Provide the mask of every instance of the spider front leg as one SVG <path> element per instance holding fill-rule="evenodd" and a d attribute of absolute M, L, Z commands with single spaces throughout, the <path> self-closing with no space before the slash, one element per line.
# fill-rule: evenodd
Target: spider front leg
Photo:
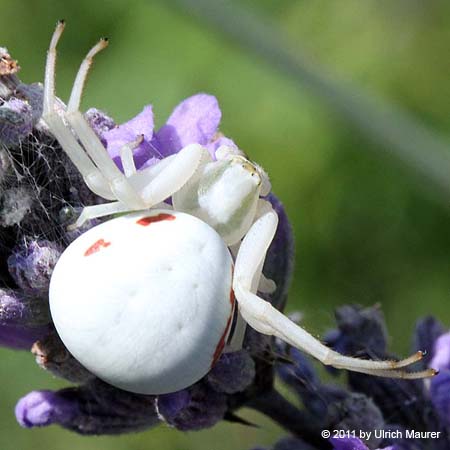
<path fill-rule="evenodd" d="M 43 114 L 42 118 L 56 138 L 65 152 L 69 157 L 82 175 L 86 183 L 91 190 L 98 195 L 106 199 L 113 200 L 115 199 L 107 180 L 93 163 L 63 120 L 60 114 L 56 109 L 55 82 L 56 48 L 65 26 L 64 21 L 59 21 L 51 40 L 47 56 L 45 71 L 43 108 Z"/>
<path fill-rule="evenodd" d="M 233 288 L 241 314 L 248 324 L 261 333 L 278 337 L 293 346 L 307 353 L 316 358 L 326 365 L 330 365 L 337 368 L 379 376 L 395 378 L 422 378 L 435 375 L 436 371 L 432 369 L 418 372 L 409 372 L 398 370 L 420 360 L 423 356 L 422 352 L 418 352 L 407 358 L 399 361 L 379 361 L 359 359 L 342 355 L 327 347 L 272 306 L 269 302 L 265 301 L 253 293 L 254 279 L 258 274 L 259 269 L 277 229 L 278 219 L 277 214 L 271 210 L 259 218 L 252 226 L 241 244 L 235 265 L 233 284 Z"/>
<path fill-rule="evenodd" d="M 195 144 L 188 146 L 175 155 L 165 158 L 153 166 L 138 172 L 134 165 L 132 150 L 142 141 L 142 135 L 133 142 L 124 145 L 119 151 L 124 169 L 130 183 L 136 191 L 140 193 L 143 205 L 140 209 L 147 209 L 157 207 L 166 209 L 172 207 L 162 203 L 184 184 L 194 173 L 202 157 L 208 151 L 199 145 Z M 75 223 L 69 226 L 69 230 L 76 229 L 89 220 L 110 215 L 137 210 L 137 208 L 118 200 L 117 202 L 106 203 L 85 207 Z"/>

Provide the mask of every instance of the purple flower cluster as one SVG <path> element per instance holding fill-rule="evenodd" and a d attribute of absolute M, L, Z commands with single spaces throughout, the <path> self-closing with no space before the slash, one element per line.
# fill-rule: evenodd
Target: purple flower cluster
<path fill-rule="evenodd" d="M 412 344 L 413 350 L 429 349 L 429 352 L 421 362 L 422 368 L 431 367 L 440 368 L 440 374 L 429 380 L 406 380 L 379 378 L 348 371 L 346 384 L 322 383 L 308 358 L 298 351 L 277 341 L 277 351 L 284 357 L 276 366 L 278 376 L 294 391 L 304 406 L 305 419 L 313 429 L 281 440 L 274 446 L 272 450 L 319 450 L 323 449 L 344 450 L 442 450 L 450 448 L 450 350 L 450 335 L 436 319 L 429 317 L 417 322 Z M 344 306 L 336 311 L 337 328 L 328 333 L 328 344 L 343 353 L 360 357 L 386 359 L 394 357 L 386 349 L 386 329 L 382 313 L 377 307 L 367 308 L 356 306 Z M 327 442 L 317 440 L 324 429 L 332 435 Z M 337 377 L 338 372 L 331 368 L 330 373 Z"/>
<path fill-rule="evenodd" d="M 31 349 L 39 366 L 58 376 L 75 383 L 75 387 L 56 392 L 34 391 L 22 398 L 16 406 L 16 416 L 19 423 L 26 428 L 56 424 L 82 434 L 113 434 L 141 430 L 162 422 L 181 430 L 195 430 L 211 426 L 222 419 L 241 421 L 233 412 L 261 391 L 272 387 L 273 365 L 267 362 L 268 345 L 266 339 L 253 332 L 248 333 L 243 350 L 229 354 L 223 354 L 209 374 L 192 386 L 179 392 L 158 396 L 150 396 L 131 394 L 103 383 L 81 365 L 66 349 L 53 327 L 48 306 L 48 287 L 53 268 L 63 250 L 81 231 L 67 232 L 66 227 L 84 205 L 101 202 L 85 186 L 80 176 L 39 117 L 42 111 L 42 89 L 40 85 L 23 86 L 13 73 L 0 78 L 2 97 L 0 101 L 0 138 L 2 153 L 0 170 L 1 194 L 0 225 L 2 229 L 0 280 L 0 344 L 11 348 Z M 112 119 L 99 110 L 91 109 L 85 114 L 87 119 L 119 167 L 118 148 L 142 135 L 142 142 L 133 154 L 137 168 L 146 167 L 192 143 L 205 145 L 213 157 L 220 144 L 236 145 L 218 132 L 221 112 L 215 97 L 205 94 L 196 94 L 177 106 L 163 127 L 154 131 L 152 106 L 145 107 L 141 113 L 127 123 L 117 126 Z M 274 196 L 268 196 L 280 218 L 280 226 L 267 257 L 265 271 L 280 287 L 269 299 L 276 305 L 284 305 L 292 264 L 292 241 L 291 230 L 282 206 Z"/>
<path fill-rule="evenodd" d="M 132 394 L 106 384 L 85 369 L 66 349 L 54 329 L 48 309 L 48 287 L 53 268 L 61 252 L 82 230 L 67 233 L 67 227 L 82 207 L 102 201 L 88 190 L 77 171 L 39 118 L 42 112 L 42 90 L 40 85 L 23 85 L 12 70 L 0 74 L 0 344 L 11 348 L 31 350 L 39 366 L 55 375 L 73 382 L 75 386 L 55 392 L 34 390 L 18 401 L 15 414 L 20 425 L 27 428 L 56 424 L 81 434 L 117 434 L 142 430 L 164 423 L 179 430 L 197 430 L 212 426 L 222 420 L 248 425 L 237 413 L 244 406 L 258 410 L 286 429 L 291 434 L 275 444 L 272 450 L 426 450 L 442 450 L 450 448 L 450 335 L 437 320 L 428 317 L 417 324 L 413 345 L 414 350 L 428 350 L 428 355 L 419 363 L 440 369 L 441 373 L 432 380 L 405 381 L 348 373 L 344 382 L 324 382 L 307 356 L 292 347 L 248 329 L 242 351 L 223 354 L 213 368 L 202 380 L 181 391 L 157 396 Z M 146 106 L 141 113 L 127 123 L 117 126 L 112 119 L 99 110 L 91 109 L 85 115 L 114 161 L 120 168 L 119 147 L 142 136 L 134 157 L 137 169 L 147 167 L 191 143 L 201 143 L 213 156 L 220 145 L 236 146 L 218 131 L 221 114 L 216 98 L 206 94 L 197 94 L 180 103 L 163 126 L 155 132 L 152 106 Z M 387 350 L 386 328 L 380 309 L 345 306 L 336 312 L 337 328 L 327 334 L 328 344 L 340 352 L 354 356 L 385 359 L 394 357 Z M 269 198 L 280 219 L 279 226 L 265 263 L 264 273 L 276 282 L 277 290 L 268 299 L 280 310 L 285 305 L 292 266 L 292 233 L 282 205 L 272 194 Z M 303 406 L 296 406 L 279 393 L 273 385 L 276 378 L 281 380 Z M 340 430 L 344 435 L 324 437 L 323 430 Z M 421 434 L 428 431 L 439 433 L 438 440 Z M 2 62 L 8 60 L 5 50 L 0 48 Z M 407 430 L 415 430 L 420 435 L 410 438 Z M 343 375 L 335 370 L 329 371 L 334 376 Z"/>

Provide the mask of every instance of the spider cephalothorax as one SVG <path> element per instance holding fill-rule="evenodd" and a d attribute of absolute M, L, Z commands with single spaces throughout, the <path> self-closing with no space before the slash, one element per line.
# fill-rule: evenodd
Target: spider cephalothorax
<path fill-rule="evenodd" d="M 107 45 L 104 39 L 92 48 L 81 64 L 67 108 L 60 112 L 55 108 L 54 75 L 57 43 L 65 25 L 60 21 L 51 41 L 46 67 L 43 118 L 92 191 L 113 202 L 85 207 L 74 228 L 92 218 L 125 212 L 129 213 L 92 228 L 68 247 L 57 264 L 50 284 L 50 305 L 55 325 L 65 345 L 86 367 L 99 377 L 120 388 L 140 393 L 157 394 L 176 391 L 192 384 L 206 374 L 223 351 L 234 351 L 241 347 L 246 323 L 261 333 L 275 336 L 332 366 L 374 375 L 405 378 L 418 378 L 433 375 L 436 371 L 408 372 L 400 370 L 423 357 L 421 351 L 401 361 L 372 361 L 343 356 L 328 348 L 255 293 L 276 290 L 275 284 L 263 276 L 262 269 L 266 253 L 277 229 L 278 217 L 271 204 L 262 198 L 270 192 L 270 184 L 264 171 L 233 146 L 221 146 L 212 156 L 202 145 L 194 143 L 150 166 L 137 171 L 132 152 L 141 142 L 141 136 L 124 145 L 119 152 L 123 172 L 117 167 L 79 109 L 84 84 L 93 56 Z M 238 310 L 233 335 L 228 337 L 236 299 Z M 90 316 L 83 314 L 85 301 L 89 304 Z M 170 198 L 173 204 L 161 203 Z"/>

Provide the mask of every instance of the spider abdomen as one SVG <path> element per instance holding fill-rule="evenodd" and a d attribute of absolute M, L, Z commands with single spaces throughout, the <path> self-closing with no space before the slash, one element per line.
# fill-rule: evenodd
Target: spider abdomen
<path fill-rule="evenodd" d="M 124 216 L 108 221 L 89 230 L 73 242 L 65 251 L 56 265 L 50 284 L 50 303 L 53 320 L 61 338 L 69 350 L 79 361 L 100 378 L 122 389 L 145 394 L 158 394 L 176 391 L 192 384 L 206 374 L 222 350 L 230 327 L 234 298 L 230 293 L 232 278 L 232 260 L 228 249 L 218 234 L 204 222 L 187 214 L 171 211 L 154 210 Z"/>

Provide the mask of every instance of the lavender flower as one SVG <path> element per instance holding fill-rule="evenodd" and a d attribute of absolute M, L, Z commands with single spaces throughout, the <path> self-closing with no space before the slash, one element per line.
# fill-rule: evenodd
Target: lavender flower
<path fill-rule="evenodd" d="M 122 169 L 119 153 L 120 148 L 125 144 L 133 141 L 142 135 L 144 141 L 133 151 L 135 164 L 138 169 L 148 167 L 161 159 L 177 152 L 189 144 L 196 143 L 203 145 L 210 151 L 212 157 L 215 158 L 215 151 L 223 144 L 236 147 L 232 140 L 221 135 L 218 131 L 221 115 L 217 99 L 213 96 L 202 93 L 188 98 L 177 106 L 165 124 L 158 131 L 154 132 L 153 110 L 151 105 L 146 106 L 141 113 L 129 121 L 117 127 L 104 131 L 96 128 L 97 132 L 106 145 L 108 152 L 117 165 Z"/>
<path fill-rule="evenodd" d="M 5 103 L 16 99 L 26 102 L 26 118 L 32 125 L 32 132 L 22 132 L 14 141 L 8 137 L 15 129 L 11 128 L 2 129 L 1 137 L 7 150 L 1 166 L 6 175 L 0 217 L 6 238 L 2 243 L 1 250 L 7 264 L 0 269 L 2 283 L 14 288 L 3 292 L 0 322 L 0 342 L 4 345 L 31 349 L 40 367 L 81 386 L 56 392 L 34 391 L 20 400 L 16 409 L 17 420 L 25 427 L 42 426 L 57 424 L 80 433 L 103 434 L 135 431 L 163 421 L 181 430 L 207 428 L 222 419 L 236 421 L 241 420 L 232 412 L 257 393 L 268 388 L 273 377 L 273 367 L 267 360 L 267 339 L 253 332 L 248 333 L 243 351 L 231 354 L 223 354 L 211 372 L 202 380 L 185 390 L 157 398 L 130 394 L 102 383 L 86 370 L 66 349 L 52 327 L 47 304 L 48 287 L 53 268 L 60 254 L 75 237 L 65 229 L 83 204 L 94 204 L 101 201 L 86 188 L 81 177 L 42 123 L 33 118 L 41 112 L 42 93 L 35 85 L 25 86 L 16 78 L 8 77 L 1 82 L 9 88 Z M 217 101 L 212 95 L 198 94 L 182 102 L 159 131 L 154 132 L 152 107 L 148 106 L 135 118 L 120 126 L 99 110 L 92 109 L 85 113 L 88 121 L 104 143 L 112 158 L 121 166 L 116 151 L 122 144 L 143 135 L 142 144 L 133 152 L 137 167 L 147 167 L 162 158 L 178 151 L 187 144 L 197 142 L 206 146 L 212 154 L 223 143 L 234 146 L 233 142 L 218 132 L 221 113 Z M 280 229 L 269 251 L 264 270 L 281 286 L 272 299 L 275 304 L 284 305 L 291 268 L 292 248 L 291 230 L 281 203 L 273 196 L 269 196 L 280 217 Z M 13 193 L 17 193 L 15 211 L 24 211 L 14 216 L 7 210 L 8 200 Z M 37 234 L 41 236 L 40 241 L 32 238 Z M 141 402 L 140 412 L 134 411 Z"/>
<path fill-rule="evenodd" d="M 212 426 L 222 420 L 246 424 L 237 411 L 245 405 L 269 416 L 291 434 L 274 445 L 273 450 L 382 450 L 442 450 L 450 448 L 450 336 L 437 321 L 429 317 L 418 324 L 414 340 L 415 349 L 430 350 L 424 363 L 441 369 L 441 374 L 429 383 L 386 379 L 352 373 L 340 384 L 322 381 L 311 360 L 299 351 L 250 329 L 246 333 L 243 349 L 234 353 L 224 353 L 210 372 L 199 382 L 178 392 L 157 396 L 131 394 L 100 381 L 77 361 L 64 346 L 53 327 L 48 309 L 48 287 L 53 268 L 61 252 L 81 231 L 67 232 L 67 226 L 85 204 L 95 204 L 102 201 L 87 188 L 80 175 L 39 118 L 42 111 L 42 91 L 40 85 L 23 85 L 14 74 L 14 65 L 9 65 L 0 75 L 0 184 L 0 223 L 2 240 L 0 250 L 0 345 L 31 350 L 41 368 L 78 385 L 58 391 L 33 391 L 19 400 L 15 411 L 19 424 L 28 428 L 55 424 L 81 434 L 117 434 L 148 429 L 162 422 L 179 430 L 197 430 Z M 163 126 L 155 132 L 152 106 L 148 105 L 134 118 L 118 127 L 112 118 L 92 108 L 86 114 L 87 119 L 104 144 L 112 159 L 121 167 L 118 149 L 125 143 L 143 138 L 133 153 L 137 169 L 145 168 L 193 143 L 205 145 L 213 158 L 220 145 L 236 146 L 232 140 L 220 134 L 221 111 L 214 96 L 199 93 L 180 103 Z M 386 358 L 394 356 L 387 351 L 387 331 L 380 309 L 345 306 L 336 312 L 337 328 L 328 334 L 327 341 L 339 351 L 353 356 Z M 277 291 L 265 297 L 281 310 L 285 305 L 292 266 L 292 232 L 282 205 L 273 194 L 268 199 L 278 214 L 280 223 L 265 262 L 264 273 L 276 282 Z M 385 432 L 363 441 L 354 437 L 325 440 L 320 432 L 334 429 Z M 303 406 L 295 406 L 277 391 L 273 384 L 277 377 L 296 395 Z M 440 440 L 405 436 L 408 429 L 440 432 Z M 403 436 L 394 440 L 392 430 L 398 430 Z"/>
<path fill-rule="evenodd" d="M 434 343 L 433 356 L 430 365 L 440 370 L 439 374 L 431 380 L 430 392 L 432 403 L 440 418 L 446 426 L 450 426 L 450 331 L 439 336 Z"/>
<path fill-rule="evenodd" d="M 57 392 L 45 391 L 33 391 L 18 401 L 15 411 L 16 417 L 20 425 L 27 428 L 45 426 L 56 424 L 81 434 L 119 434 L 147 429 L 158 423 L 155 406 L 155 397 L 149 396 L 137 395 L 114 388 L 102 382 L 96 380 L 83 386 L 75 388 L 68 388 Z"/>

